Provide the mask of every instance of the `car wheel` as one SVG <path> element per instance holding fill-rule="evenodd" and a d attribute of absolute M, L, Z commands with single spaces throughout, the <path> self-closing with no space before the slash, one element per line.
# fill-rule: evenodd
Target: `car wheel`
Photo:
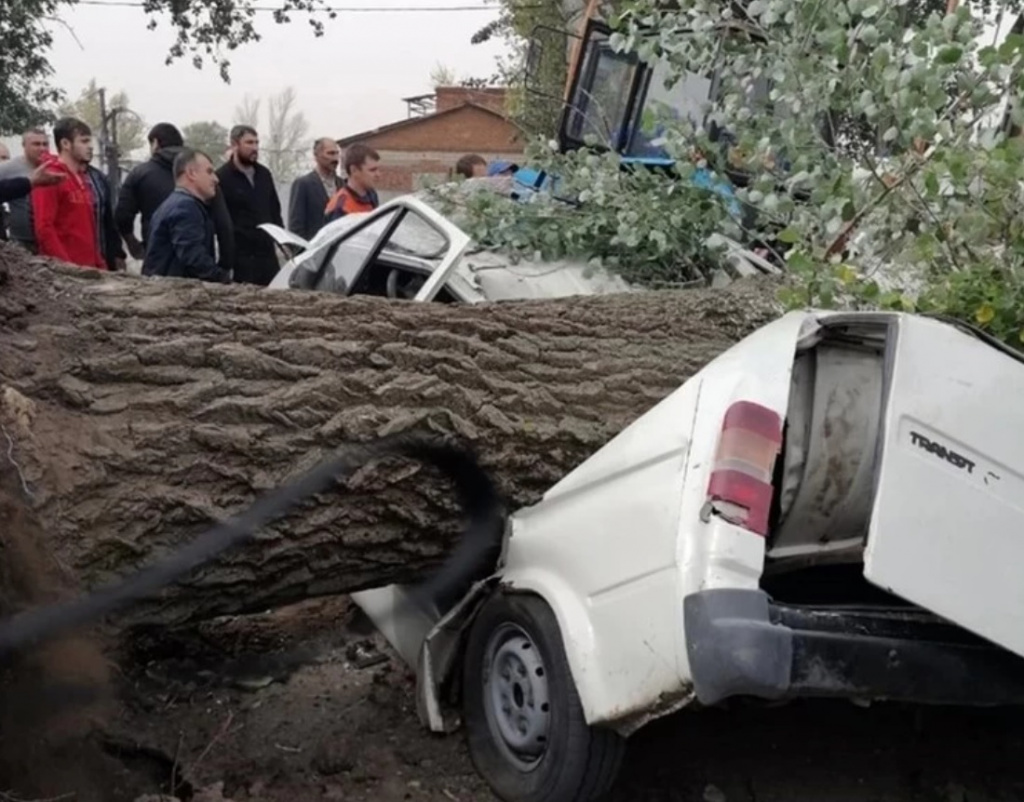
<path fill-rule="evenodd" d="M 463 703 L 469 750 L 475 768 L 504 802 L 588 802 L 601 798 L 610 788 L 618 772 L 626 742 L 613 730 L 587 725 L 565 655 L 562 637 L 555 615 L 544 601 L 534 595 L 497 593 L 485 604 L 472 625 L 465 653 Z"/>

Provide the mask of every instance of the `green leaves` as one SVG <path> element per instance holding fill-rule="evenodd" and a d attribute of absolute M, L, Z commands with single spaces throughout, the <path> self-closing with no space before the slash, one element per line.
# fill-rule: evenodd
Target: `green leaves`
<path fill-rule="evenodd" d="M 718 264 L 705 245 L 708 236 L 723 229 L 724 208 L 709 191 L 645 170 L 623 170 L 616 155 L 582 151 L 561 155 L 552 153 L 538 140 L 529 147 L 524 161 L 559 177 L 558 198 L 540 194 L 527 204 L 480 191 L 463 197 L 450 185 L 432 190 L 442 209 L 481 245 L 529 258 L 557 259 L 568 258 L 612 266 L 630 282 L 651 286 L 666 286 L 706 279 Z"/>
<path fill-rule="evenodd" d="M 0 133 L 19 133 L 28 127 L 52 120 L 53 110 L 63 96 L 50 84 L 53 72 L 46 54 L 52 43 L 52 35 L 45 21 L 59 17 L 60 12 L 67 3 L 56 0 L 0 0 Z"/>
<path fill-rule="evenodd" d="M 948 46 L 939 50 L 935 60 L 940 64 L 950 65 L 959 63 L 963 57 L 964 53 L 963 48 L 958 46 Z"/>

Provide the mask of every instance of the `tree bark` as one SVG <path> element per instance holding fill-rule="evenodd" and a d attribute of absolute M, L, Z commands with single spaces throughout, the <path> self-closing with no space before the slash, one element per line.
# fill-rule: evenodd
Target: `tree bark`
<path fill-rule="evenodd" d="M 371 298 L 344 299 L 325 294 L 97 274 L 26 257 L 0 244 L 0 266 L 7 264 L 7 279 L 0 291 L 1 457 L 8 486 L 20 492 L 45 528 L 47 545 L 62 567 L 85 588 L 108 582 L 150 562 L 251 503 L 256 496 L 309 468 L 344 443 L 417 428 L 455 434 L 468 443 L 497 478 L 511 509 L 534 502 L 549 487 L 728 346 L 777 315 L 773 282 L 742 282 L 723 290 L 667 292 L 479 305 L 420 304 Z M 458 523 L 450 490 L 416 464 L 388 458 L 357 472 L 341 489 L 262 531 L 253 543 L 195 571 L 187 580 L 132 608 L 124 622 L 170 624 L 417 578 L 444 554 Z"/>

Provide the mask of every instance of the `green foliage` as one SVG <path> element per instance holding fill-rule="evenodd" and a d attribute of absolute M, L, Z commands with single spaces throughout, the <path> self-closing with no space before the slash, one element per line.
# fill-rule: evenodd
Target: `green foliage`
<path fill-rule="evenodd" d="M 495 0 L 500 10 L 499 18 L 478 31 L 472 39 L 473 43 L 480 43 L 501 37 L 509 53 L 499 60 L 497 82 L 509 88 L 509 115 L 529 133 L 550 136 L 556 132 L 567 76 L 567 68 L 571 38 L 566 34 L 576 33 L 566 9 L 568 4 L 562 0 L 541 0 L 525 3 L 514 0 Z M 531 63 L 531 40 L 533 49 Z"/>
<path fill-rule="evenodd" d="M 668 87 L 685 76 L 716 74 L 718 91 L 699 112 L 703 122 L 662 120 L 666 152 L 684 164 L 696 151 L 719 176 L 742 174 L 747 181 L 737 194 L 755 214 L 743 219 L 745 243 L 773 239 L 784 251 L 789 278 L 781 297 L 789 307 L 877 308 L 944 313 L 969 320 L 1018 348 L 1024 345 L 1024 149 L 1020 135 L 1024 119 L 1024 23 L 1018 18 L 1022 3 L 997 0 L 963 4 L 947 15 L 945 0 L 840 0 L 752 0 L 725 5 L 718 0 L 666 3 L 661 0 L 629 0 L 619 8 L 613 44 L 668 72 Z M 613 178 L 612 157 L 601 157 L 610 165 L 580 208 L 560 213 L 558 232 L 545 227 L 546 205 L 481 213 L 481 219 L 501 227 L 490 239 L 514 248 L 550 246 L 608 260 L 630 278 L 708 276 L 707 254 L 701 243 L 713 218 L 679 181 L 648 182 Z M 593 179 L 590 154 L 563 158 L 555 169 L 566 184 L 584 187 Z M 615 186 L 616 199 L 609 202 L 605 186 Z"/>
<path fill-rule="evenodd" d="M 677 181 L 623 174 L 614 157 L 584 153 L 548 158 L 543 165 L 562 178 L 562 192 L 582 202 L 578 207 L 561 206 L 549 199 L 518 205 L 485 197 L 464 208 L 473 235 L 497 247 L 549 256 L 568 254 L 597 259 L 616 268 L 628 279 L 650 284 L 708 277 L 715 262 L 703 242 L 718 227 L 747 243 L 773 239 L 785 253 L 788 280 L 780 296 L 787 307 L 874 308 L 940 313 L 968 320 L 1016 347 L 1024 348 L 1024 107 L 1024 24 L 1020 0 L 979 0 L 946 13 L 946 0 L 745 0 L 726 5 L 717 0 L 628 0 L 616 6 L 614 46 L 668 72 L 668 88 L 685 76 L 717 74 L 718 94 L 700 110 L 701 122 L 646 118 L 643 126 L 663 125 L 665 151 L 686 166 L 697 152 L 719 176 L 743 174 L 747 181 L 737 194 L 756 215 L 744 217 L 741 233 L 706 196 L 686 185 L 687 166 Z"/>
<path fill-rule="evenodd" d="M 230 60 L 228 54 L 243 45 L 260 41 L 262 37 L 255 25 L 257 0 L 146 0 L 146 10 L 151 16 L 148 28 L 155 29 L 166 19 L 177 38 L 166 59 L 168 64 L 188 56 L 198 70 L 208 63 L 218 66 L 223 80 L 228 83 L 230 74 Z M 324 18 L 335 20 L 337 15 L 324 0 L 277 0 L 273 17 L 276 24 L 290 23 L 296 14 L 304 15 L 316 37 L 324 35 Z"/>
<path fill-rule="evenodd" d="M 1020 3 L 964 4 L 947 16 L 944 4 L 847 0 L 837 5 L 793 0 L 750 0 L 745 13 L 723 15 L 720 2 L 698 0 L 668 11 L 658 0 L 637 0 L 623 17 L 618 45 L 636 50 L 646 59 L 668 61 L 676 76 L 720 67 L 722 94 L 708 110 L 711 118 L 736 136 L 728 152 L 717 152 L 748 173 L 752 187 L 740 194 L 760 212 L 754 234 L 783 229 L 779 238 L 793 247 L 786 260 L 791 280 L 782 295 L 787 305 L 853 308 L 892 308 L 952 314 L 983 327 L 1016 346 L 1023 346 L 1024 302 L 1019 277 L 1024 266 L 1024 159 L 1020 139 L 1008 138 L 1004 110 L 1009 102 L 1013 123 L 1022 118 L 1018 100 L 1024 91 L 1024 35 L 1008 31 L 1020 10 Z M 713 153 L 717 147 L 706 136 L 675 128 L 669 135 L 680 143 L 694 140 Z M 997 22 L 1004 37 L 994 45 L 983 40 Z M 802 190 L 807 202 L 794 202 L 794 189 Z"/>
<path fill-rule="evenodd" d="M 584 151 L 560 155 L 538 141 L 527 150 L 526 161 L 562 178 L 553 194 L 538 194 L 529 202 L 521 202 L 490 192 L 461 193 L 457 186 L 443 185 L 431 191 L 439 208 L 454 219 L 481 245 L 529 258 L 585 260 L 614 270 L 631 282 L 649 286 L 677 286 L 695 281 L 702 282 L 718 262 L 705 243 L 708 236 L 724 227 L 725 211 L 715 197 L 684 182 L 666 184 L 665 178 L 645 170 L 623 171 L 616 155 Z"/>
<path fill-rule="evenodd" d="M 47 58 L 47 52 L 52 43 L 52 36 L 45 23 L 53 19 L 66 4 L 57 0 L 0 0 L 0 134 L 21 132 L 27 128 L 44 123 L 51 118 L 54 105 L 60 101 L 60 93 L 51 86 L 52 69 Z"/>
<path fill-rule="evenodd" d="M 53 71 L 47 57 L 53 38 L 46 25 L 60 22 L 59 12 L 75 4 L 75 0 L 0 0 L 0 133 L 17 133 L 27 127 L 51 120 L 63 96 L 51 84 Z M 145 0 L 144 9 L 150 16 L 148 27 L 152 29 L 167 23 L 176 34 L 176 40 L 167 56 L 168 64 L 189 56 L 196 69 L 211 64 L 217 66 L 224 81 L 230 81 L 230 53 L 245 44 L 259 41 L 261 37 L 255 26 L 257 0 Z M 288 23 L 296 13 L 305 16 L 315 36 L 323 36 L 324 18 L 335 19 L 337 15 L 324 0 L 278 0 L 273 16 L 275 23 Z"/>
<path fill-rule="evenodd" d="M 182 127 L 182 134 L 186 145 L 204 152 L 210 157 L 215 166 L 220 166 L 224 160 L 224 154 L 228 145 L 229 132 L 228 128 L 215 121 L 197 121 Z"/>

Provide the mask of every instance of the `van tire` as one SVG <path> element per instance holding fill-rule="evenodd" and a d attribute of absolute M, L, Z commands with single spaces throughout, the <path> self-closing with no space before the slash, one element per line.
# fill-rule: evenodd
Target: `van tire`
<path fill-rule="evenodd" d="M 469 751 L 474 767 L 503 802 L 593 802 L 604 797 L 618 776 L 626 741 L 612 729 L 588 726 L 567 662 L 559 624 L 549 606 L 536 595 L 508 594 L 499 591 L 482 607 L 471 628 L 464 657 L 463 705 Z"/>

